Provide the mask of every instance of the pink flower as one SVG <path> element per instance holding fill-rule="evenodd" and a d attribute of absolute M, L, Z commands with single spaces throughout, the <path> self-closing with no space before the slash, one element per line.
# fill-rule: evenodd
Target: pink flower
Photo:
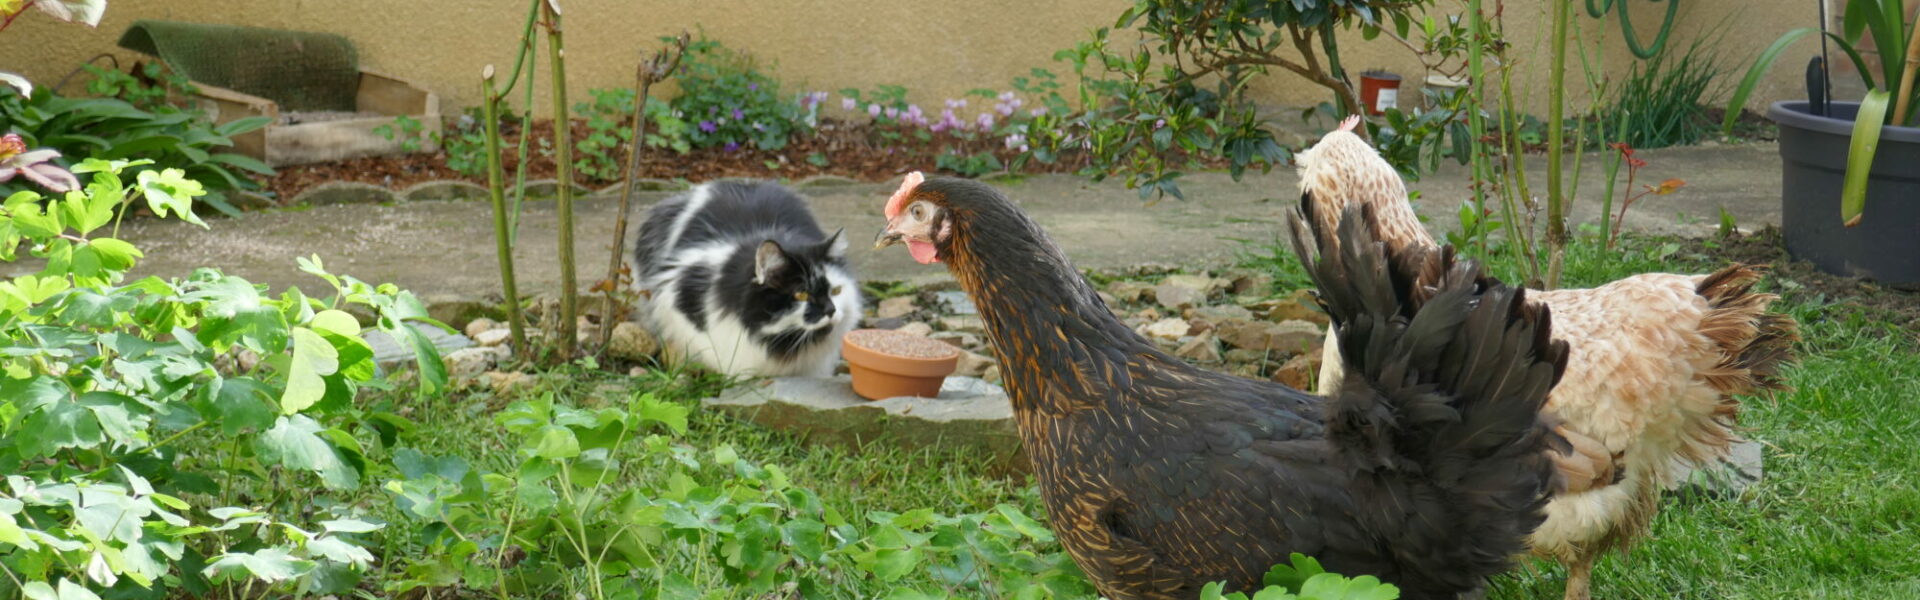
<path fill-rule="evenodd" d="M 886 107 L 883 112 L 887 118 L 892 119 L 899 117 L 899 110 L 893 107 Z"/>
<path fill-rule="evenodd" d="M 1158 119 L 1154 125 L 1154 129 L 1157 130 L 1164 127 L 1166 123 L 1165 119 Z"/>
<path fill-rule="evenodd" d="M 1016 97 L 1014 91 L 1005 91 L 998 95 L 998 100 L 1001 102 L 1012 102 Z"/>
<path fill-rule="evenodd" d="M 925 123 L 925 116 L 921 108 L 915 105 L 910 104 L 904 113 L 906 120 L 918 123 Z"/>
<path fill-rule="evenodd" d="M 1043 107 L 1036 107 L 1029 111 L 1030 116 L 1035 117 L 1045 116 L 1048 112 L 1047 108 Z"/>
<path fill-rule="evenodd" d="M 53 149 L 27 150 L 24 139 L 17 134 L 0 135 L 0 182 L 7 182 L 18 174 L 54 192 L 65 192 L 79 188 L 80 184 L 70 171 L 51 161 L 62 155 Z"/>
<path fill-rule="evenodd" d="M 958 99 L 949 99 L 945 101 L 945 104 L 948 109 L 955 109 L 967 107 L 967 100 L 963 98 Z"/>
<path fill-rule="evenodd" d="M 979 114 L 976 120 L 979 129 L 983 131 L 990 131 L 993 127 L 995 120 L 992 112 L 984 112 Z"/>
<path fill-rule="evenodd" d="M 1024 135 L 1019 133 L 1015 133 L 1006 137 L 1004 141 L 1006 147 L 1010 149 L 1018 147 L 1024 152 L 1026 148 L 1026 139 Z"/>
<path fill-rule="evenodd" d="M 881 107 L 877 104 L 867 104 L 867 112 L 870 117 L 878 117 L 881 113 Z"/>
<path fill-rule="evenodd" d="M 843 100 L 841 104 L 844 110 L 851 111 L 857 109 L 857 100 L 851 97 L 843 97 Z"/>

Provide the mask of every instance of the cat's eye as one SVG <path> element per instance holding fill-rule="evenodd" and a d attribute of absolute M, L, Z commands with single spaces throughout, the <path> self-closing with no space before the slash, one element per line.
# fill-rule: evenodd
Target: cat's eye
<path fill-rule="evenodd" d="M 798 301 L 804 302 L 809 300 L 810 296 L 807 292 L 802 291 L 794 293 L 794 298 Z"/>
<path fill-rule="evenodd" d="M 840 295 L 842 290 L 842 286 L 836 286 L 831 287 L 830 296 L 836 296 Z"/>

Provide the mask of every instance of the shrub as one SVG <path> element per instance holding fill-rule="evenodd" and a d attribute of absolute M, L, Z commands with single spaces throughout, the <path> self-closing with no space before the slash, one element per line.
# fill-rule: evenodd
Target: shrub
<path fill-rule="evenodd" d="M 259 185 L 249 178 L 253 175 L 272 175 L 275 171 L 260 160 L 224 151 L 233 144 L 231 137 L 264 127 L 270 120 L 264 117 L 242 119 L 219 125 L 210 124 L 199 111 L 180 108 L 160 101 L 166 93 L 115 71 L 101 71 L 113 74 L 94 81 L 97 90 L 116 93 L 121 97 L 81 98 L 60 97 L 42 86 L 29 99 L 0 87 L 0 130 L 20 134 L 30 146 L 56 149 L 65 157 L 94 157 L 111 160 L 142 159 L 150 161 L 131 168 L 130 177 L 146 171 L 177 169 L 205 186 L 203 201 L 226 214 L 239 214 L 225 199 L 226 192 L 259 189 Z M 23 189 L 0 184 L 0 194 Z"/>
<path fill-rule="evenodd" d="M 802 106 L 800 101 L 782 95 L 779 82 L 763 72 L 750 56 L 725 48 L 719 42 L 702 37 L 689 44 L 674 78 L 682 93 L 669 103 L 676 117 L 694 125 L 686 134 L 691 146 L 697 148 L 719 147 L 734 148 L 749 144 L 764 150 L 777 150 L 785 147 L 791 135 L 810 130 L 817 113 Z M 661 38 L 671 43 L 675 38 Z"/>
<path fill-rule="evenodd" d="M 126 211 L 138 201 L 158 215 L 200 224 L 191 204 L 207 192 L 178 168 L 155 169 L 144 161 L 86 159 L 73 168 L 91 179 L 85 188 L 47 199 L 34 191 L 15 192 L 0 207 L 0 260 L 13 261 L 17 246 L 48 260 L 39 272 L 0 282 L 0 470 L 9 473 L 0 494 L 0 564 L 11 577 L 0 581 L 0 594 L 91 599 L 88 587 L 118 598 L 141 594 L 206 596 L 211 587 L 229 584 L 282 593 L 337 593 L 349 590 L 373 558 L 361 541 L 379 526 L 356 518 L 354 508 L 315 503 L 310 490 L 351 490 L 367 476 L 362 439 L 389 440 L 407 421 L 380 408 L 355 403 L 359 390 L 380 385 L 373 356 L 349 307 L 375 315 L 376 327 L 415 351 L 423 393 L 436 393 L 445 382 L 444 367 L 418 327 L 436 325 L 411 293 L 327 274 L 316 257 L 300 266 L 333 288 L 327 299 L 306 296 L 296 288 L 268 297 L 259 286 L 208 268 L 184 278 L 124 280 L 143 253 L 114 236 Z M 180 448 L 199 440 L 219 452 L 187 453 Z"/>

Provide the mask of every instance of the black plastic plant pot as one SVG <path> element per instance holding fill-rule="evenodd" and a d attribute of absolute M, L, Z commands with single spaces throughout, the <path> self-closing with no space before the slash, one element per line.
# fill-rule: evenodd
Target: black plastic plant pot
<path fill-rule="evenodd" d="M 1841 215 L 1841 193 L 1858 102 L 1831 102 L 1832 117 L 1812 115 L 1806 101 L 1781 101 L 1771 105 L 1767 116 L 1779 125 L 1779 148 L 1782 158 L 1782 226 L 1786 247 L 1793 257 L 1810 262 L 1823 271 L 1839 275 L 1870 278 L 1884 284 L 1905 288 L 1920 287 L 1920 127 L 1889 127 L 1884 130 L 1871 168 L 1862 221 L 1854 227 L 1844 227 Z"/>

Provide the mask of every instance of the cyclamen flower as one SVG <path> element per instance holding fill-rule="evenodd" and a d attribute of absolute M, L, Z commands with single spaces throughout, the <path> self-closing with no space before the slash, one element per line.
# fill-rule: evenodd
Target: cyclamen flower
<path fill-rule="evenodd" d="M 1046 107 L 1036 107 L 1029 111 L 1030 116 L 1035 117 L 1039 117 L 1048 114 L 1048 111 Z"/>
<path fill-rule="evenodd" d="M 858 105 L 856 100 L 851 97 L 843 97 L 842 106 L 844 110 L 851 111 L 856 109 Z"/>
<path fill-rule="evenodd" d="M 1165 119 L 1157 119 L 1154 125 L 1154 129 L 1157 130 L 1163 128 L 1166 124 Z"/>
<path fill-rule="evenodd" d="M 924 114 L 921 108 L 916 104 L 910 104 L 904 113 L 904 114 L 908 120 L 917 121 L 924 121 Z"/>
<path fill-rule="evenodd" d="M 867 105 L 867 111 L 870 117 L 877 118 L 881 113 L 881 107 L 876 103 Z"/>
<path fill-rule="evenodd" d="M 712 133 L 718 130 L 717 124 L 712 121 L 704 120 L 698 124 L 699 130 L 706 133 Z"/>
<path fill-rule="evenodd" d="M 751 126 L 753 130 L 758 131 L 764 131 L 765 127 L 763 123 L 758 122 L 754 122 Z"/>
<path fill-rule="evenodd" d="M 946 129 L 958 129 L 963 128 L 963 124 L 956 116 L 953 109 L 949 108 L 944 110 L 941 115 L 941 120 L 938 124 L 939 128 L 934 130 L 937 132 Z"/>
<path fill-rule="evenodd" d="M 1026 147 L 1026 139 L 1024 135 L 1019 133 L 1015 133 L 1005 137 L 1005 146 L 1010 149 L 1019 148 L 1024 152 Z"/>
<path fill-rule="evenodd" d="M 949 99 L 945 101 L 945 104 L 948 109 L 955 109 L 967 107 L 967 100 L 963 98 L 958 99 Z"/>
<path fill-rule="evenodd" d="M 899 117 L 899 110 L 893 107 L 885 107 L 883 112 L 887 118 L 892 119 Z"/>
<path fill-rule="evenodd" d="M 979 114 L 976 120 L 979 129 L 983 131 L 990 131 L 993 127 L 995 120 L 992 112 L 984 112 Z"/>

